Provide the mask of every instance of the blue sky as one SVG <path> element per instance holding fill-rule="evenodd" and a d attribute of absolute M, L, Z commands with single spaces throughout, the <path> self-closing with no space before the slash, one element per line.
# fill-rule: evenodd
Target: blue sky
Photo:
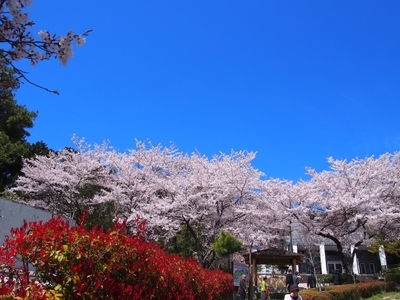
<path fill-rule="evenodd" d="M 36 23 L 33 33 L 46 28 L 52 33 L 64 34 L 69 28 L 78 33 L 93 29 L 85 46 L 75 49 L 75 55 L 66 68 L 55 60 L 42 63 L 36 67 L 19 65 L 29 72 L 28 77 L 37 83 L 60 92 L 59 97 L 26 84 L 15 93 L 18 102 L 40 113 L 31 132 L 30 142 L 42 140 L 55 151 L 71 145 L 71 136 L 75 134 L 93 144 L 107 139 L 121 152 L 135 147 L 134 139 L 147 140 L 167 146 L 173 141 L 182 152 L 198 151 L 208 156 L 233 149 L 258 152 L 253 165 L 269 177 L 295 180 L 305 177 L 305 167 L 313 167 L 319 170 L 327 169 L 326 158 L 349 159 L 398 151 L 400 147 L 399 101 L 400 97 L 400 1 L 307 1 L 267 0 L 247 1 L 144 1 L 128 0 L 114 1 L 72 0 L 67 2 L 53 1 L 37 1 L 27 10 Z"/>

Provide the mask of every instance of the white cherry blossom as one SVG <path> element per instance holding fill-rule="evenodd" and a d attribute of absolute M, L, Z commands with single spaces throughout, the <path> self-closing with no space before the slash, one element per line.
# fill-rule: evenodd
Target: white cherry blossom
<path fill-rule="evenodd" d="M 14 62 L 23 59 L 30 61 L 31 65 L 36 65 L 41 61 L 49 59 L 53 57 L 59 60 L 60 64 L 65 66 L 73 55 L 72 45 L 74 41 L 79 47 L 85 43 L 85 38 L 91 30 L 89 30 L 82 34 L 76 34 L 71 31 L 64 36 L 51 34 L 46 30 L 40 30 L 36 38 L 32 33 L 35 23 L 29 20 L 29 14 L 23 11 L 29 6 L 32 5 L 32 1 L 14 0 L 2 0 L 0 3 L 0 42 L 4 45 L 0 50 L 0 72 L 5 72 L 9 69 L 12 69 L 17 77 L 30 83 L 51 92 L 57 93 L 32 82 L 27 78 L 24 71 L 15 66 Z"/>

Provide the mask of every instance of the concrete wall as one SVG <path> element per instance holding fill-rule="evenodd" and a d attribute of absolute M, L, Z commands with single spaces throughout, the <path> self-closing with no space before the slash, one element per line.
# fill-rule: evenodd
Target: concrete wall
<path fill-rule="evenodd" d="M 10 228 L 20 228 L 23 224 L 24 220 L 29 221 L 46 221 L 53 217 L 51 213 L 44 210 L 33 207 L 9 200 L 4 199 L 0 198 L 0 245 L 2 245 L 4 241 L 5 236 L 10 234 Z"/>

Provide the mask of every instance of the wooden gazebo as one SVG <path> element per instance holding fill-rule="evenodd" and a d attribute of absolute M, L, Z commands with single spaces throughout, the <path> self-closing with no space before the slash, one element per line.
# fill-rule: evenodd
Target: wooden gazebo
<path fill-rule="evenodd" d="M 242 254 L 245 260 L 245 262 L 251 266 L 251 270 L 257 270 L 256 266 L 260 264 L 275 265 L 288 265 L 292 266 L 292 270 L 295 270 L 296 266 L 302 264 L 304 260 L 304 256 L 298 253 L 286 251 L 282 249 L 274 248 L 270 248 L 268 249 L 264 249 L 249 253 Z M 254 276 L 255 280 L 257 280 L 257 276 Z M 257 282 L 254 283 L 257 284 Z"/>

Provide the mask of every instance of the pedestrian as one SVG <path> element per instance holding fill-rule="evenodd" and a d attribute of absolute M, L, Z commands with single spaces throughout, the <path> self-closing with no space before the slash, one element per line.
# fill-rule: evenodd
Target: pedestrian
<path fill-rule="evenodd" d="M 286 282 L 285 280 L 286 286 L 287 287 L 289 294 L 290 292 L 290 286 L 293 285 L 293 277 L 292 270 L 290 269 L 288 269 L 286 277 Z"/>
<path fill-rule="evenodd" d="M 241 278 L 239 286 L 239 290 L 240 300 L 245 300 L 245 298 L 247 293 L 246 276 L 244 273 L 241 277 Z"/>
<path fill-rule="evenodd" d="M 333 275 L 333 284 L 336 285 L 341 285 L 342 283 L 340 270 L 338 269 L 336 269 Z"/>
<path fill-rule="evenodd" d="M 267 276 L 264 276 L 261 283 L 261 289 L 260 287 L 261 293 L 260 300 L 266 300 L 268 296 L 269 292 L 268 287 L 267 281 L 266 283 Z"/>
<path fill-rule="evenodd" d="M 316 286 L 316 277 L 313 275 L 315 274 L 311 274 L 308 278 L 307 284 L 307 288 L 315 288 Z"/>
<path fill-rule="evenodd" d="M 292 278 L 293 278 L 292 282 L 293 280 L 292 284 L 295 285 L 299 286 L 299 273 L 296 271 L 295 271 Z"/>
<path fill-rule="evenodd" d="M 290 294 L 285 296 L 284 300 L 303 300 L 303 298 L 298 294 L 299 290 L 299 287 L 296 285 L 291 285 L 289 288 L 289 290 Z"/>

